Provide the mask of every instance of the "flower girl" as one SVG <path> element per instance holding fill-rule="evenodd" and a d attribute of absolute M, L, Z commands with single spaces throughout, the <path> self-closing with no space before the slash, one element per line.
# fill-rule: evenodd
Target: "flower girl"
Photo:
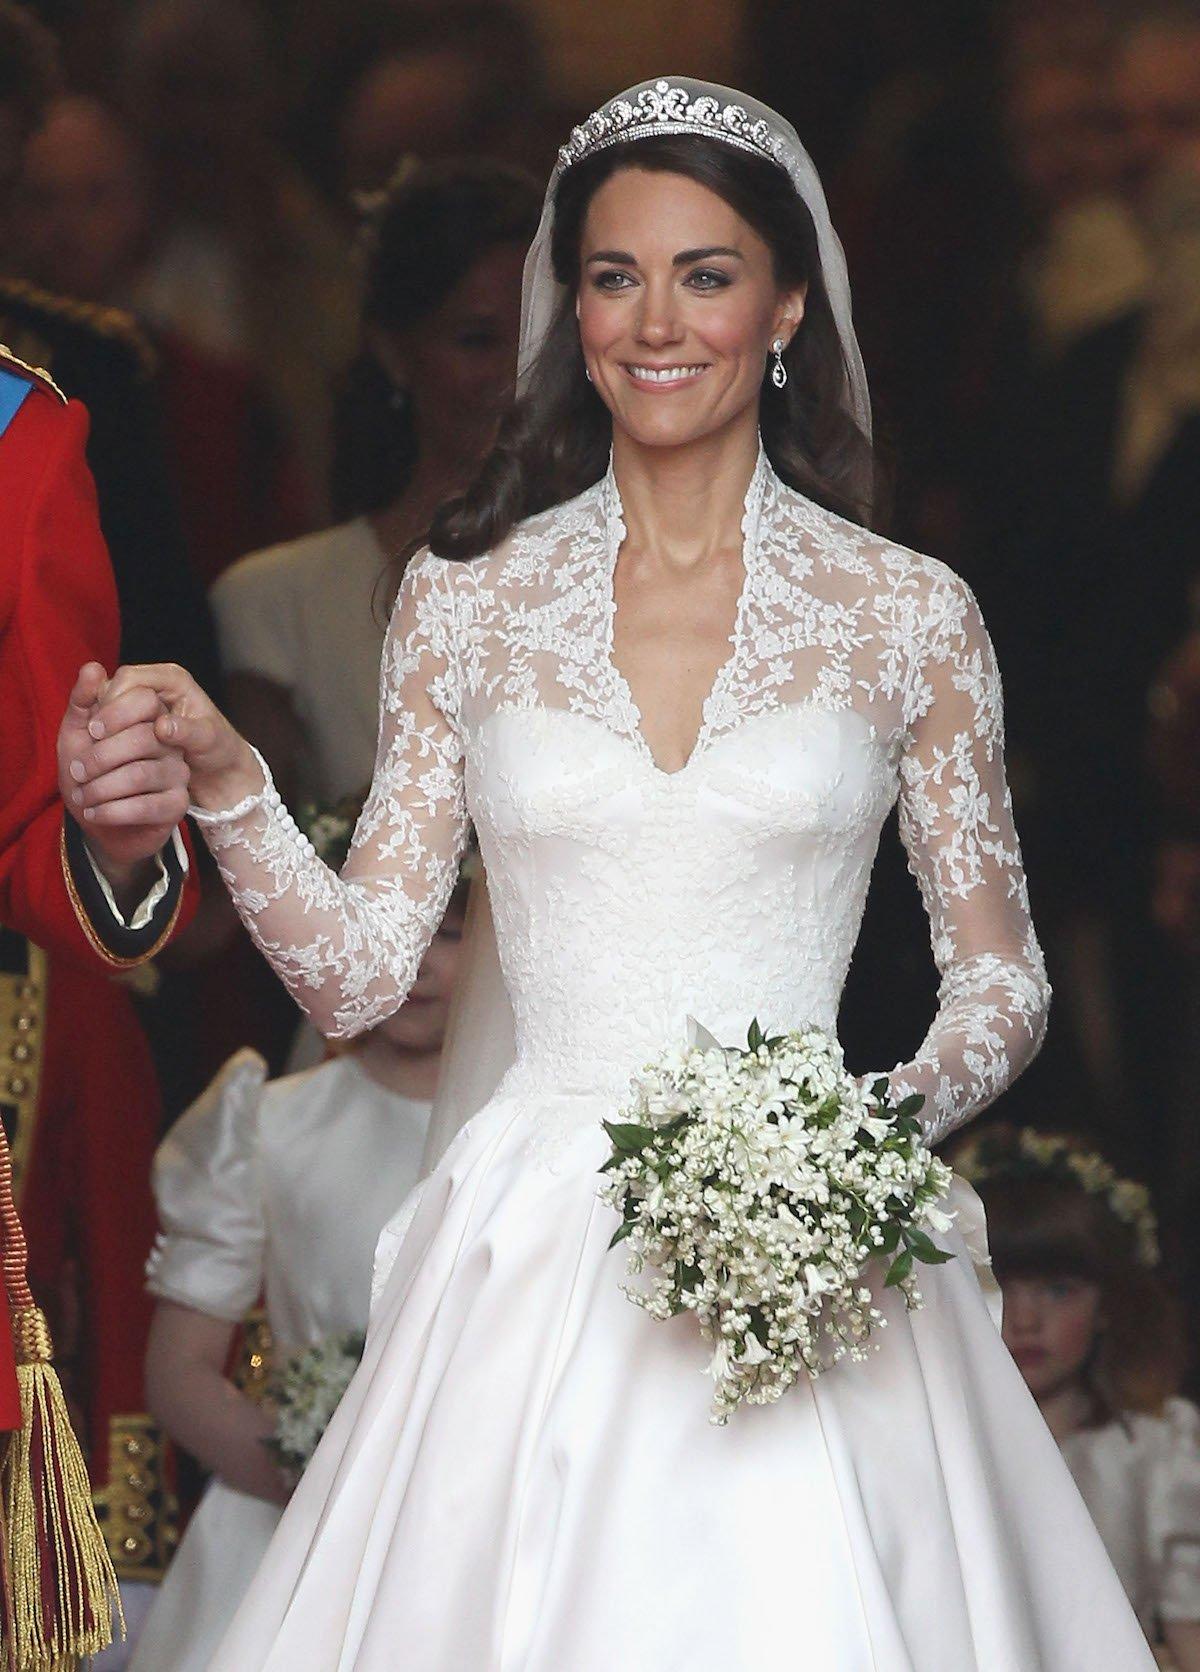
<path fill-rule="evenodd" d="M 1200 1672 L 1200 1411 L 1177 1395 L 1183 1356 L 1181 1330 L 1160 1271 L 1155 1218 L 1145 1188 L 1118 1177 L 1109 1164 L 1074 1138 L 994 1126 L 965 1142 L 954 1154 L 955 1168 L 975 1184 L 985 1204 L 994 1267 L 1004 1295 L 1004 1338 L 1065 1457 L 1148 1637 L 1179 1672 Z"/>
<path fill-rule="evenodd" d="M 225 1375 L 234 1331 L 263 1292 L 277 1376 L 289 1361 L 308 1370 L 314 1405 L 336 1401 L 338 1360 L 353 1353 L 366 1329 L 375 1238 L 418 1176 L 458 952 L 465 887 L 460 884 L 409 997 L 393 1017 L 320 1067 L 266 1084 L 263 1059 L 248 1049 L 235 1055 L 162 1143 L 155 1161 L 154 1184 L 162 1230 L 148 1268 L 149 1289 L 158 1299 L 146 1365 L 149 1404 L 172 1436 L 214 1474 L 139 1638 L 130 1672 L 198 1672 L 207 1667 L 270 1539 L 296 1477 L 278 1464 L 279 1438 L 290 1448 L 304 1422 L 278 1423 L 274 1409 L 243 1394 Z"/>

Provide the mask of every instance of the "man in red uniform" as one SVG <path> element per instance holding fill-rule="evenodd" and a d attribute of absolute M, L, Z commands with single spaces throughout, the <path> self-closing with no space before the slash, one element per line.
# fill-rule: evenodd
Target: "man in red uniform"
<path fill-rule="evenodd" d="M 190 914 L 195 890 L 178 824 L 186 804 L 185 772 L 149 736 L 134 738 L 111 767 L 129 778 L 128 823 L 89 834 L 63 809 L 74 793 L 70 763 L 94 743 L 87 731 L 91 703 L 117 657 L 119 626 L 116 594 L 84 453 L 88 416 L 49 381 L 0 350 L 0 696 L 6 717 L 0 731 L 0 1108 L 12 1155 L 15 1193 L 26 1224 L 34 1298 L 49 1312 L 69 1395 L 73 1395 L 111 1550 L 123 1575 L 155 1576 L 164 1556 L 152 1464 L 153 1436 L 142 1427 L 142 1362 L 148 1318 L 141 1271 L 154 1231 L 147 1170 L 159 1133 L 160 1110 L 153 1065 L 128 995 L 115 978 L 151 957 Z M 9 1331 L 0 1328 L 0 1427 L 18 1423 Z"/>

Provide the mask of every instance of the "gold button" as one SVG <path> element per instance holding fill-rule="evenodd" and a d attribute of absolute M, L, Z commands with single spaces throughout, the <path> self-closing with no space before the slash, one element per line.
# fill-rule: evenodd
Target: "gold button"
<path fill-rule="evenodd" d="M 19 1062 L 24 1062 L 29 1060 L 32 1054 L 30 1046 L 23 1042 L 17 1042 L 12 1048 L 11 1055 L 13 1059 Z"/>
<path fill-rule="evenodd" d="M 19 1013 L 16 1019 L 16 1025 L 19 1031 L 24 1032 L 29 1032 L 36 1026 L 36 1018 L 32 1013 Z"/>
<path fill-rule="evenodd" d="M 28 1084 L 24 1077 L 19 1075 L 15 1075 L 8 1080 L 7 1089 L 13 1096 L 19 1097 L 25 1094 L 28 1088 Z"/>

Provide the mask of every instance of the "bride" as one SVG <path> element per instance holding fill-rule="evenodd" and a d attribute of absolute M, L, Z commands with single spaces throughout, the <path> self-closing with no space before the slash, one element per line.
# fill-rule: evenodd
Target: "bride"
<path fill-rule="evenodd" d="M 895 801 L 942 976 L 939 1011 L 917 1055 L 890 1074 L 897 1093 L 920 1092 L 935 1141 L 993 1100 L 1038 1049 L 1049 1001 L 1004 780 L 1000 686 L 987 634 L 967 587 L 942 565 L 870 534 L 869 410 L 840 249 L 811 163 L 780 117 L 721 87 L 657 80 L 611 101 L 563 147 L 526 272 L 521 400 L 475 487 L 442 511 L 403 577 L 384 652 L 376 781 L 340 879 L 299 835 L 260 760 L 179 668 L 122 669 L 95 720 L 113 761 L 122 733 L 183 750 L 198 818 L 251 933 L 301 1004 L 334 1037 L 371 1027 L 401 1004 L 452 887 L 469 820 L 478 829 L 515 1031 L 515 1059 L 493 1097 L 461 1127 L 427 1180 L 375 1308 L 365 1359 L 213 1664 L 219 1672 L 613 1672 L 802 1666 L 821 1672 L 1137 1672 L 1153 1663 L 1055 1446 L 1004 1349 L 966 1248 L 972 1199 L 959 1185 L 950 1264 L 921 1271 L 926 1306 L 913 1314 L 888 1290 L 881 1350 L 714 1428 L 694 1320 L 653 1321 L 627 1301 L 596 1174 L 630 1072 L 697 1020 L 730 1042 L 749 1024 L 834 1026 L 880 830 Z M 119 818 L 120 773 L 86 761 L 93 816 Z"/>

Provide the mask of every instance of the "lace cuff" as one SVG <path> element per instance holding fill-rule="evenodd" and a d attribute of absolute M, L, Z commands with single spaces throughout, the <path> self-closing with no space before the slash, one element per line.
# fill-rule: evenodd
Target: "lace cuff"
<path fill-rule="evenodd" d="M 261 789 L 248 795 L 230 808 L 214 810 L 205 809 L 189 802 L 188 814 L 199 826 L 219 826 L 233 823 L 260 809 L 275 811 L 281 807 L 282 803 L 269 768 L 260 751 L 252 744 L 248 745 L 263 775 L 263 785 Z"/>

